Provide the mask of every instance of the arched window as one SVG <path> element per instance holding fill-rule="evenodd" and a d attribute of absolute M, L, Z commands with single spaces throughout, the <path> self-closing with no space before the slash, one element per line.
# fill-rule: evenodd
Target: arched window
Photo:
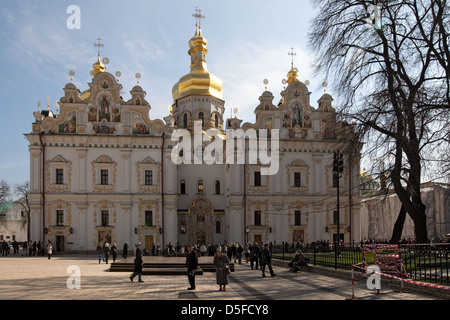
<path fill-rule="evenodd" d="M 187 114 L 184 114 L 183 119 L 183 127 L 186 128 L 187 128 L 188 119 Z"/>
<path fill-rule="evenodd" d="M 219 119 L 217 113 L 215 116 L 215 128 L 219 128 Z"/>
<path fill-rule="evenodd" d="M 186 194 L 186 186 L 185 181 L 184 179 L 180 181 L 180 194 Z"/>
<path fill-rule="evenodd" d="M 204 113 L 202 112 L 201 111 L 198 115 L 199 120 L 203 121 L 202 122 L 202 127 L 204 124 Z"/>
<path fill-rule="evenodd" d="M 221 181 L 217 180 L 215 182 L 215 194 L 219 195 L 220 193 L 220 182 Z"/>

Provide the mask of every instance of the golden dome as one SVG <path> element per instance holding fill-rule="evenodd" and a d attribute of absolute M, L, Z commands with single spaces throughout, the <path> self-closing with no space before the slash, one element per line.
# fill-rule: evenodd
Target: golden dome
<path fill-rule="evenodd" d="M 298 78 L 298 69 L 293 67 L 292 67 L 288 74 L 287 73 L 288 80 L 287 78 L 287 83 L 289 84 L 293 82 L 299 81 Z"/>
<path fill-rule="evenodd" d="M 101 73 L 106 71 L 106 67 L 100 60 L 100 54 L 98 54 L 98 59 L 93 65 L 93 76 L 98 75 L 96 74 Z"/>
<path fill-rule="evenodd" d="M 188 53 L 191 57 L 191 65 L 190 67 L 191 71 L 180 79 L 173 87 L 172 93 L 174 101 L 189 95 L 210 95 L 220 99 L 223 99 L 222 88 L 222 81 L 208 71 L 205 59 L 207 52 L 207 40 L 202 36 L 201 27 L 197 27 L 195 35 L 189 40 L 189 49 Z"/>

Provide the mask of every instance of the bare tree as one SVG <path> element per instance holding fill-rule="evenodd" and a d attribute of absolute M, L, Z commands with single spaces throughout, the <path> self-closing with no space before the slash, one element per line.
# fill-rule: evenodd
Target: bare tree
<path fill-rule="evenodd" d="M 2 180 L 0 182 L 0 201 L 7 201 L 10 195 L 10 189 L 11 189 L 9 185 L 6 181 Z"/>
<path fill-rule="evenodd" d="M 31 211 L 29 203 L 29 199 L 28 195 L 30 190 L 30 186 L 29 181 L 27 181 L 22 184 L 19 184 L 15 185 L 15 192 L 16 194 L 21 196 L 21 198 L 15 201 L 15 203 L 21 205 L 24 210 L 26 214 L 23 217 L 23 223 L 26 224 L 27 228 L 27 241 L 29 241 L 30 237 L 30 215 Z"/>
<path fill-rule="evenodd" d="M 324 73 L 326 77 L 333 77 L 336 82 L 335 86 L 342 99 L 342 112 L 358 126 L 359 134 L 366 138 L 366 151 L 377 159 L 377 164 L 388 176 L 402 204 L 401 221 L 405 210 L 414 222 L 416 242 L 428 242 L 425 208 L 420 196 L 420 188 L 424 167 L 428 161 L 436 160 L 440 155 L 435 152 L 445 144 L 448 151 L 449 142 L 450 80 L 450 53 L 448 39 L 450 20 L 450 8 L 447 0 L 382 0 L 378 1 L 356 0 L 313 0 L 319 10 L 310 33 L 310 43 L 317 53 L 316 70 Z M 397 224 L 396 231 L 401 230 Z"/>

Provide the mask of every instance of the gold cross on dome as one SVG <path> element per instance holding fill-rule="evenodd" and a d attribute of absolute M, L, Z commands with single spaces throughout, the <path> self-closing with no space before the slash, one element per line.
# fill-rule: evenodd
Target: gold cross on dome
<path fill-rule="evenodd" d="M 98 53 L 100 56 L 100 48 L 105 46 L 104 45 L 104 44 L 101 43 L 102 39 L 100 37 L 97 39 L 97 43 L 94 44 L 94 46 L 98 48 Z"/>
<path fill-rule="evenodd" d="M 298 55 L 294 52 L 294 48 L 292 46 L 291 48 L 291 52 L 288 53 L 288 55 L 292 56 L 292 58 L 291 65 L 293 69 L 294 63 L 294 56 Z"/>
<path fill-rule="evenodd" d="M 200 26 L 201 28 L 201 19 L 207 18 L 201 14 L 201 10 L 197 7 L 196 8 L 196 13 L 191 16 L 195 17 L 196 21 L 196 26 Z"/>

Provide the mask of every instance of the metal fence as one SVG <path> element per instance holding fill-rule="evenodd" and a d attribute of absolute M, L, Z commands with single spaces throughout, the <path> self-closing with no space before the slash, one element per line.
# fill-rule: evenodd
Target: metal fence
<path fill-rule="evenodd" d="M 414 280 L 441 284 L 446 285 L 450 285 L 450 244 L 436 244 L 434 245 L 418 245 L 402 246 L 400 250 L 401 255 L 408 278 Z"/>
<path fill-rule="evenodd" d="M 400 245 L 398 251 L 404 267 L 406 271 L 408 279 L 445 285 L 450 285 L 450 244 L 405 245 Z M 363 256 L 361 246 L 338 246 L 328 243 L 315 243 L 304 245 L 283 243 L 281 244 L 272 244 L 271 249 L 273 258 L 277 258 L 285 261 L 289 261 L 293 259 L 296 250 L 301 249 L 305 257 L 310 258 L 309 264 L 333 268 L 338 269 L 351 270 L 352 266 L 362 262 Z"/>

